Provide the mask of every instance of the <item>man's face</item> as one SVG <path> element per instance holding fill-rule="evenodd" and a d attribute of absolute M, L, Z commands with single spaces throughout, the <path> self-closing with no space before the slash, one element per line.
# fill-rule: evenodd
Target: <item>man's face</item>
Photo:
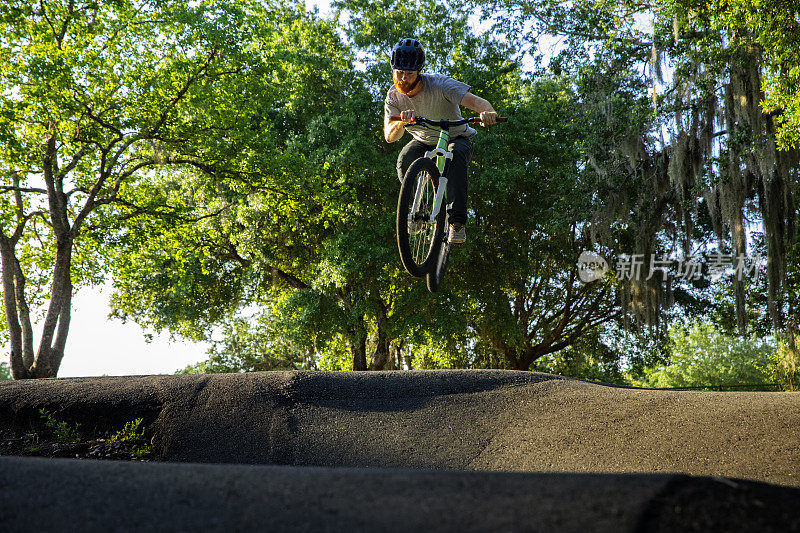
<path fill-rule="evenodd" d="M 415 86 L 419 75 L 419 71 L 393 70 L 393 78 L 394 84 L 398 91 L 404 94 L 408 94 Z"/>

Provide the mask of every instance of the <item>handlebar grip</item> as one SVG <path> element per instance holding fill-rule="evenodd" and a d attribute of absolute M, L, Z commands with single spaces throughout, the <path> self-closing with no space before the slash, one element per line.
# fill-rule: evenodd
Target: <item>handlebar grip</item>
<path fill-rule="evenodd" d="M 508 117 L 499 117 L 499 115 L 496 119 L 496 123 L 504 123 L 508 122 Z M 480 116 L 475 116 L 470 118 L 470 122 L 476 123 L 480 123 Z"/>

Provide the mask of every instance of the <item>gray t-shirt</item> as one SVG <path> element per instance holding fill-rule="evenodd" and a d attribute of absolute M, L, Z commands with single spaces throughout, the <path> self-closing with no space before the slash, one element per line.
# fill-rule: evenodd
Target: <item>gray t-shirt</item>
<path fill-rule="evenodd" d="M 401 93 L 393 86 L 388 90 L 385 101 L 384 112 L 386 116 L 398 116 L 404 110 L 414 109 L 419 116 L 433 120 L 458 120 L 462 119 L 459 105 L 463 97 L 469 90 L 471 86 L 444 75 L 433 74 L 422 74 L 422 90 L 412 98 Z M 406 130 L 416 139 L 427 144 L 435 145 L 439 137 L 439 129 L 430 126 L 414 124 L 406 126 Z M 474 129 L 465 125 L 450 129 L 451 139 L 458 137 L 471 137 L 477 133 Z"/>

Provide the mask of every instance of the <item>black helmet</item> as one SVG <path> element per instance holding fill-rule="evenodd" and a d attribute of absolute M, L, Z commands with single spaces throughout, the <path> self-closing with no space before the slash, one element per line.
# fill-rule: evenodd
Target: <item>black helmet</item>
<path fill-rule="evenodd" d="M 391 65 L 393 69 L 398 70 L 417 71 L 421 70 L 425 62 L 425 53 L 419 41 L 409 38 L 403 38 L 393 47 L 391 58 Z"/>

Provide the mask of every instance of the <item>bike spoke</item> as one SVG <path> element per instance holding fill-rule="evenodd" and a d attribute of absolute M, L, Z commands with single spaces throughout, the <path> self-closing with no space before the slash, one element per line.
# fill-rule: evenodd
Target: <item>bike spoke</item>
<path fill-rule="evenodd" d="M 427 231 L 423 230 L 418 234 L 417 238 L 416 247 L 415 260 L 419 263 L 423 262 L 427 254 L 427 249 L 425 245 L 427 238 Z"/>
<path fill-rule="evenodd" d="M 424 181 L 422 195 L 422 199 L 420 207 L 421 214 L 430 217 L 432 207 L 431 198 L 432 181 L 428 173 L 423 173 L 420 178 Z M 428 219 L 419 233 L 420 237 L 418 245 L 417 260 L 418 263 L 423 262 L 427 255 L 430 244 L 429 238 L 431 235 L 430 219 Z"/>

